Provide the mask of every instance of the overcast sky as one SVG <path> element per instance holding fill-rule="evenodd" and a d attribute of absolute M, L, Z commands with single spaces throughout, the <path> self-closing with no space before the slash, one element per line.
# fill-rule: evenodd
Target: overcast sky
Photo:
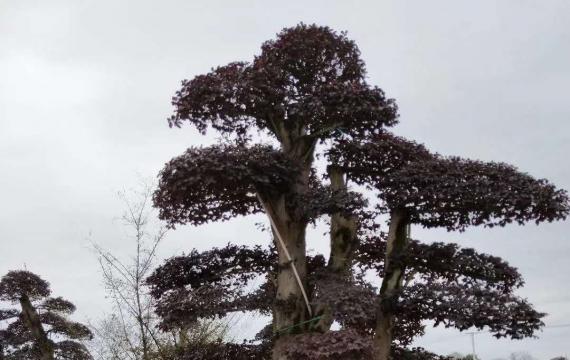
<path fill-rule="evenodd" d="M 358 43 L 368 67 L 369 82 L 381 87 L 400 104 L 401 122 L 394 132 L 427 144 L 434 152 L 508 162 L 535 176 L 548 178 L 561 187 L 570 189 L 570 88 L 570 0 L 412 1 L 142 1 L 56 1 L 0 0 L 0 274 L 25 266 L 51 282 L 55 294 L 64 296 L 78 304 L 78 319 L 95 319 L 110 307 L 104 297 L 98 265 L 88 245 L 88 237 L 121 255 L 129 255 L 130 245 L 117 218 L 122 212 L 116 191 L 136 186 L 140 176 L 154 178 L 165 162 L 191 145 L 208 141 L 189 128 L 169 129 L 165 118 L 171 114 L 170 99 L 182 80 L 235 60 L 250 60 L 264 40 L 271 38 L 282 28 L 302 22 L 323 24 L 345 31 Z M 519 268 L 528 283 L 520 293 L 548 314 L 547 325 L 570 324 L 570 263 L 569 222 L 487 230 L 473 228 L 461 234 L 413 229 L 414 237 L 427 241 L 452 241 L 503 257 Z M 202 249 L 232 241 L 243 243 L 267 243 L 267 238 L 255 230 L 254 219 L 249 218 L 198 228 L 181 228 L 169 234 L 160 251 L 163 258 L 196 247 Z M 544 329 L 538 340 L 498 341 L 485 334 L 476 336 L 477 351 L 484 360 L 503 357 L 515 351 L 527 351 L 542 359 L 570 353 L 570 327 Z M 434 329 L 417 344 L 439 353 L 471 352 L 471 338 L 454 331 Z M 325 249 L 328 240 L 313 230 L 308 240 L 310 249 Z"/>

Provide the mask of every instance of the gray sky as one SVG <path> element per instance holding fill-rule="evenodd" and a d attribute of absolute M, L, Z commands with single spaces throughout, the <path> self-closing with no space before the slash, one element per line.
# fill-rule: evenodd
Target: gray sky
<path fill-rule="evenodd" d="M 130 244 L 116 219 L 122 212 L 115 192 L 136 185 L 140 176 L 154 177 L 165 162 L 191 145 L 207 141 L 190 128 L 169 129 L 165 119 L 171 113 L 170 98 L 182 80 L 234 60 L 249 60 L 263 42 L 284 27 L 303 21 L 349 31 L 349 36 L 357 41 L 368 69 L 370 83 L 379 85 L 400 105 L 401 121 L 395 132 L 422 142 L 441 153 L 508 162 L 535 176 L 548 178 L 561 187 L 570 189 L 570 130 L 570 92 L 570 0 L 468 1 L 196 1 L 53 1 L 0 0 L 0 274 L 25 265 L 51 282 L 55 293 L 69 298 L 78 305 L 78 318 L 96 318 L 108 308 L 95 258 L 88 248 L 88 236 L 119 254 L 128 254 Z M 548 314 L 547 325 L 570 324 L 570 307 L 568 222 L 525 227 L 511 226 L 499 230 L 471 229 L 461 234 L 414 229 L 414 236 L 427 241 L 453 241 L 504 257 L 521 270 L 528 283 L 521 293 Z M 254 228 L 252 218 L 196 228 L 182 228 L 170 234 L 161 250 L 164 257 L 189 249 L 222 245 L 241 233 L 240 243 L 267 242 Z M 540 340 L 496 341 L 484 334 L 476 336 L 478 352 L 484 360 L 505 356 L 514 351 L 527 351 L 543 359 L 570 352 L 570 328 L 549 328 L 540 334 Z M 470 338 L 453 331 L 432 329 L 418 344 L 436 352 L 470 352 Z M 310 233 L 309 248 L 324 249 L 327 242 L 316 230 Z"/>

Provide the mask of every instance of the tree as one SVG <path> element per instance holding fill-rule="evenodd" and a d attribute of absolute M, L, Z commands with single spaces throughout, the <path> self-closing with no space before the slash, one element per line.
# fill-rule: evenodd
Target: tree
<path fill-rule="evenodd" d="M 129 359 L 136 360 L 169 359 L 175 347 L 185 342 L 194 343 L 203 343 L 217 340 L 224 337 L 227 327 L 225 323 L 212 321 L 196 323 L 189 327 L 172 329 L 167 333 L 161 333 L 157 328 L 158 320 L 154 312 L 155 302 L 150 295 L 145 280 L 154 269 L 158 246 L 167 234 L 163 225 L 153 223 L 153 213 L 150 205 L 153 189 L 149 184 L 143 183 L 140 189 L 129 192 L 120 192 L 119 197 L 123 202 L 125 210 L 121 218 L 123 224 L 127 229 L 135 247 L 132 256 L 124 260 L 98 245 L 92 244 L 98 257 L 108 296 L 113 302 L 114 313 L 92 326 L 96 336 L 93 348 L 97 358 L 104 360 L 118 360 Z"/>
<path fill-rule="evenodd" d="M 538 180 L 510 166 L 431 154 L 425 146 L 396 136 L 385 129 L 398 123 L 397 105 L 382 90 L 365 82 L 366 71 L 357 46 L 343 34 L 326 27 L 302 24 L 279 32 L 276 39 L 265 42 L 251 63 L 235 62 L 182 82 L 182 87 L 173 98 L 174 114 L 169 120 L 170 127 L 189 123 L 203 133 L 211 129 L 223 136 L 219 144 L 206 147 L 192 147 L 166 164 L 159 176 L 159 186 L 152 200 L 170 227 L 187 224 L 196 225 L 264 212 L 269 221 L 274 241 L 270 248 L 232 246 L 170 259 L 149 278 L 163 326 L 197 317 L 222 316 L 229 312 L 255 310 L 273 314 L 270 335 L 265 337 L 272 345 L 272 359 L 387 358 L 391 351 L 394 358 L 433 357 L 420 349 L 405 349 L 414 337 L 423 334 L 424 320 L 462 329 L 489 327 L 497 337 L 530 337 L 541 325 L 542 314 L 512 292 L 523 284 L 518 272 L 501 259 L 454 245 L 436 244 L 426 245 L 409 237 L 410 224 L 461 231 L 468 226 L 502 226 L 514 222 L 563 220 L 569 212 L 568 195 L 545 180 Z M 306 255 L 306 226 L 324 217 L 330 220 L 330 258 Z M 376 270 L 382 279 L 381 289 L 375 289 L 363 276 L 368 270 Z M 248 284 L 262 275 L 267 281 L 255 292 L 247 292 Z M 387 234 L 380 230 L 381 215 L 390 216 Z M 342 325 L 341 331 L 330 331 L 333 320 Z M 326 168 L 320 168 L 314 160 L 317 156 L 326 162 Z M 351 185 L 362 185 L 370 191 L 354 191 Z"/>
<path fill-rule="evenodd" d="M 0 357 L 7 360 L 14 359 L 39 359 L 43 360 L 64 359 L 82 360 L 83 359 L 93 359 L 81 341 L 92 339 L 92 333 L 85 325 L 68 320 L 67 316 L 75 312 L 75 306 L 70 302 L 60 297 L 50 297 L 51 293 L 49 283 L 29 271 L 10 271 L 0 279 L 0 300 L 20 305 L 20 309 L 15 308 L 0 310 L 0 320 L 9 321 L 5 329 L 0 330 Z"/>
<path fill-rule="evenodd" d="M 126 227 L 131 231 L 135 246 L 134 257 L 128 262 L 122 261 L 111 252 L 104 249 L 97 244 L 93 245 L 98 256 L 107 292 L 113 302 L 115 313 L 111 317 L 100 322 L 94 329 L 101 341 L 98 350 L 104 358 L 113 357 L 119 359 L 149 360 L 152 354 L 157 353 L 161 347 L 161 342 L 155 326 L 152 298 L 148 296 L 144 281 L 153 269 L 153 263 L 156 258 L 156 250 L 165 235 L 165 229 L 160 227 L 155 233 L 149 233 L 148 227 L 150 219 L 149 212 L 149 206 L 152 190 L 150 186 L 146 185 L 132 197 L 124 192 L 119 194 L 124 204 L 126 209 L 121 219 Z"/>
<path fill-rule="evenodd" d="M 537 180 L 509 165 L 498 163 L 490 163 L 431 154 L 422 146 L 385 132 L 360 143 L 345 143 L 332 151 L 332 158 L 340 162 L 343 169 L 352 181 L 377 189 L 381 200 L 380 210 L 390 214 L 390 223 L 387 238 L 386 254 L 375 335 L 375 344 L 383 359 L 387 358 L 395 320 L 394 303 L 401 292 L 407 264 L 398 260 L 406 256 L 410 241 L 406 230 L 411 223 L 420 224 L 427 228 L 444 227 L 451 231 L 464 229 L 468 226 L 503 226 L 514 221 L 520 224 L 533 220 L 537 223 L 564 218 L 568 212 L 568 199 L 565 191 L 557 190 L 545 180 Z M 412 291 L 439 293 L 443 296 L 455 295 L 455 301 L 466 290 L 479 297 L 487 296 L 511 305 L 513 311 L 521 307 L 522 302 L 510 297 L 504 298 L 505 292 L 490 294 L 488 285 L 485 289 L 471 283 L 468 289 L 454 288 L 426 279 L 424 283 L 411 288 Z M 515 338 L 532 334 L 510 330 L 505 334 Z M 421 296 L 417 293 L 407 299 L 416 299 Z M 537 328 L 538 323 L 534 323 L 533 329 Z"/>

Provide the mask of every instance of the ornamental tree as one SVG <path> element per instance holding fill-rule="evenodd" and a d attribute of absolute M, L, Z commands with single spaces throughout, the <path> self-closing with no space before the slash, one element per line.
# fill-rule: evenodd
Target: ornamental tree
<path fill-rule="evenodd" d="M 432 154 L 425 146 L 390 134 L 386 129 L 398 123 L 396 103 L 366 81 L 366 71 L 357 46 L 343 34 L 326 27 L 302 24 L 279 32 L 276 39 L 265 42 L 251 62 L 238 62 L 213 69 L 210 73 L 184 81 L 173 99 L 174 113 L 168 123 L 177 127 L 188 123 L 203 133 L 209 130 L 221 134 L 220 144 L 192 148 L 168 162 L 160 173 L 154 203 L 169 226 L 198 225 L 263 212 L 269 221 L 274 242 L 270 246 L 251 248 L 232 246 L 170 259 L 149 278 L 165 329 L 202 317 L 223 316 L 229 312 L 257 310 L 272 315 L 272 324 L 259 337 L 271 345 L 273 359 L 375 358 L 429 356 L 420 349 L 407 349 L 413 338 L 423 333 L 425 320 L 462 329 L 487 327 L 497 335 L 518 338 L 532 335 L 541 325 L 541 314 L 512 292 L 523 284 L 517 271 L 501 259 L 452 245 L 438 244 L 426 245 L 409 237 L 410 224 L 461 231 L 469 226 L 503 226 L 509 223 L 541 222 L 564 219 L 569 211 L 568 196 L 545 180 L 534 178 L 511 166 Z M 307 254 L 305 234 L 308 225 L 323 217 L 329 221 L 330 258 Z M 379 290 L 372 285 L 365 274 L 374 269 L 382 280 Z M 248 283 L 260 277 L 267 279 L 256 291 L 247 293 Z M 389 216 L 388 232 L 382 232 L 383 216 Z M 342 326 L 340 331 L 329 330 L 335 320 Z M 326 163 L 323 167 L 314 163 L 317 156 Z"/>
<path fill-rule="evenodd" d="M 70 302 L 60 297 L 52 297 L 49 283 L 29 271 L 10 271 L 0 279 L 0 300 L 19 305 L 21 309 L 13 308 L 0 310 L 0 320 L 6 322 L 7 326 L 0 330 L 0 359 L 39 359 L 43 360 L 62 359 L 80 360 L 92 358 L 87 349 L 80 341 L 92 339 L 91 331 L 85 325 L 71 321 L 66 317 L 75 311 L 75 306 Z"/>
<path fill-rule="evenodd" d="M 399 260 L 408 253 L 409 237 L 406 230 L 410 224 L 419 224 L 427 228 L 444 227 L 451 231 L 464 229 L 469 226 L 503 226 L 512 222 L 523 224 L 528 221 L 542 222 L 564 219 L 569 211 L 568 198 L 565 191 L 557 189 L 545 179 L 535 179 L 527 174 L 519 172 L 515 167 L 501 163 L 487 163 L 455 157 L 445 157 L 430 153 L 423 146 L 385 132 L 359 142 L 344 142 L 329 152 L 330 159 L 338 164 L 351 180 L 377 190 L 380 201 L 377 209 L 390 215 L 386 254 L 375 335 L 375 345 L 381 359 L 387 358 L 392 340 L 395 315 L 393 305 L 400 293 L 406 272 L 406 263 Z M 438 284 L 431 284 L 425 292 L 439 292 Z M 461 291 L 455 289 L 455 294 L 459 295 Z"/>

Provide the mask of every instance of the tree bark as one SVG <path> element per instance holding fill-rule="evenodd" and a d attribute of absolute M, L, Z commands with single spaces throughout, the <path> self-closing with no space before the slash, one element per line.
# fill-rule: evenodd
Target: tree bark
<path fill-rule="evenodd" d="M 28 296 L 25 295 L 20 298 L 20 302 L 22 310 L 22 314 L 25 325 L 28 327 L 34 338 L 40 355 L 40 360 L 54 360 L 54 352 L 53 343 L 49 340 L 41 322 L 38 314 L 36 310 L 33 306 Z"/>
<path fill-rule="evenodd" d="M 306 251 L 305 232 L 307 224 L 303 221 L 296 221 L 288 211 L 285 196 L 281 196 L 277 199 L 266 199 L 262 200 L 267 213 L 271 220 L 278 253 L 278 265 L 276 283 L 276 296 L 273 313 L 274 313 L 273 326 L 274 333 L 278 336 L 274 347 L 273 360 L 282 360 L 287 359 L 283 353 L 282 339 L 288 334 L 302 332 L 303 326 L 297 325 L 309 319 L 309 315 L 303 292 L 306 287 Z M 283 248 L 277 237 L 281 237 L 287 251 Z M 300 285 L 295 274 L 295 269 L 301 281 Z M 287 256 L 287 252 L 292 260 Z"/>
<path fill-rule="evenodd" d="M 407 229 L 409 222 L 409 217 L 407 213 L 404 209 L 395 209 L 391 214 L 388 237 L 383 281 L 380 291 L 377 315 L 377 321 L 374 339 L 375 360 L 388 360 L 390 356 L 395 318 L 394 314 L 398 293 L 402 287 L 405 270 L 405 265 L 401 260 L 404 253 L 409 242 L 409 235 Z"/>
<path fill-rule="evenodd" d="M 273 353 L 273 360 L 290 360 L 285 356 L 283 343 L 287 335 L 295 333 L 301 333 L 309 329 L 309 324 L 300 324 L 310 319 L 311 311 L 305 300 L 303 292 L 307 289 L 306 274 L 306 242 L 305 237 L 308 221 L 296 206 L 298 199 L 308 193 L 315 140 L 306 137 L 303 128 L 287 129 L 283 127 L 279 138 L 283 152 L 301 167 L 300 174 L 290 189 L 282 194 L 266 194 L 258 193 L 261 201 L 271 221 L 274 234 L 280 236 L 287 251 L 283 247 L 277 240 L 278 264 L 276 283 L 276 295 L 273 313 L 274 317 L 273 328 L 276 338 Z M 300 280 L 300 285 L 295 273 L 295 269 Z M 291 262 L 287 256 L 286 251 L 291 256 Z"/>
<path fill-rule="evenodd" d="M 350 272 L 352 256 L 357 245 L 357 218 L 354 216 L 346 217 L 341 213 L 336 213 L 331 215 L 330 232 L 330 245 L 331 251 L 328 264 L 329 270 L 342 275 L 346 275 Z M 331 190 L 334 192 L 347 192 L 347 187 L 342 170 L 334 165 L 327 168 L 331 184 Z"/>
<path fill-rule="evenodd" d="M 330 224 L 330 254 L 327 266 L 327 271 L 332 275 L 342 278 L 350 276 L 353 254 L 358 244 L 357 240 L 357 228 L 358 224 L 356 216 L 345 216 L 340 212 L 331 215 Z M 332 312 L 330 308 L 327 304 L 321 304 L 315 308 L 315 316 L 320 316 L 319 320 L 312 329 L 323 333 L 330 330 L 333 322 Z M 345 175 L 339 167 L 330 164 L 327 169 L 331 185 L 332 192 L 346 192 L 347 190 Z"/>

